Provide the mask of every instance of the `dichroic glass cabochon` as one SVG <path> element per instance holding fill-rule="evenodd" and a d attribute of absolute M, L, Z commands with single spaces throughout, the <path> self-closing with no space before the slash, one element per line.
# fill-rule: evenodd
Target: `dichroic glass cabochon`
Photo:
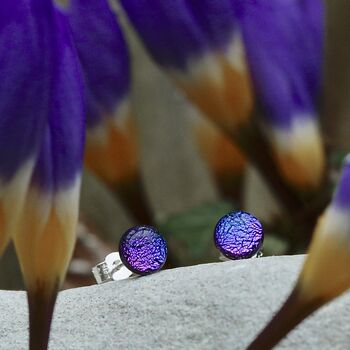
<path fill-rule="evenodd" d="M 214 231 L 214 241 L 216 246 L 224 256 L 232 260 L 250 258 L 256 254 L 262 246 L 263 240 L 263 229 L 261 223 L 255 216 L 243 211 L 238 211 L 227 214 L 220 219 L 217 224 Z"/>
<path fill-rule="evenodd" d="M 126 231 L 120 239 L 119 250 L 120 257 L 125 266 L 133 272 L 140 275 L 147 275 L 156 272 L 162 268 L 166 261 L 167 255 L 167 243 L 160 233 L 155 228 L 148 226 L 135 226 Z"/>

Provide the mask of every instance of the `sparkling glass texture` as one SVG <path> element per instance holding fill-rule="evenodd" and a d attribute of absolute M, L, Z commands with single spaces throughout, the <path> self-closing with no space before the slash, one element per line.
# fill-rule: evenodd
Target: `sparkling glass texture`
<path fill-rule="evenodd" d="M 148 226 L 136 226 L 126 231 L 121 238 L 119 245 L 119 251 L 120 257 L 125 266 L 133 272 L 139 275 L 147 275 L 159 271 L 166 261 L 167 255 L 167 245 L 165 240 L 159 232 L 155 228 Z"/>
<path fill-rule="evenodd" d="M 246 259 L 255 255 L 261 247 L 263 243 L 263 229 L 261 224 L 257 218 L 246 212 L 238 211 L 227 214 L 220 219 L 217 224 L 214 231 L 214 241 L 216 246 L 225 257 L 235 260 L 238 259 Z"/>

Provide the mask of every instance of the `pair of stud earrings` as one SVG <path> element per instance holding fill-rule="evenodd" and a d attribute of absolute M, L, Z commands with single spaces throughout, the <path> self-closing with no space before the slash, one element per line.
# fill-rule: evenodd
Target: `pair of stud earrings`
<path fill-rule="evenodd" d="M 160 233 L 155 228 L 148 226 L 136 226 L 126 231 L 121 238 L 119 244 L 119 252 L 114 252 L 106 256 L 105 261 L 95 266 L 92 271 L 97 283 L 119 280 L 135 276 L 149 275 L 158 271 L 162 268 L 166 261 L 167 255 L 167 243 Z M 228 214 L 222 217 L 216 225 L 214 232 L 214 242 L 224 259 L 237 260 L 250 258 L 259 255 L 263 242 L 263 231 L 262 226 L 258 219 L 249 213 L 241 211 L 237 211 Z"/>

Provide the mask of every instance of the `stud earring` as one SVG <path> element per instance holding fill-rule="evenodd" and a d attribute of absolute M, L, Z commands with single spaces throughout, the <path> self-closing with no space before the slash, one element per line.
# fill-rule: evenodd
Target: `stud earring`
<path fill-rule="evenodd" d="M 264 238 L 262 225 L 256 217 L 244 211 L 239 211 L 235 212 L 232 212 L 222 217 L 216 225 L 214 232 L 214 242 L 221 254 L 221 259 L 224 260 L 230 259 L 231 260 L 245 259 L 263 255 L 260 251 Z"/>
<path fill-rule="evenodd" d="M 160 270 L 166 262 L 167 254 L 167 244 L 164 238 L 155 228 L 148 226 L 136 226 L 127 230 L 120 239 L 119 246 L 119 252 L 114 252 L 106 256 L 105 260 L 93 267 L 92 272 L 98 284 L 113 281 L 125 279 L 134 276 L 142 276 L 151 274 Z"/>

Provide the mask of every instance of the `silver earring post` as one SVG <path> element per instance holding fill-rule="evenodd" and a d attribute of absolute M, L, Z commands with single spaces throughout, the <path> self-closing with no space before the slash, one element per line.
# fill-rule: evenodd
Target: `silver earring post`
<path fill-rule="evenodd" d="M 133 276 L 135 274 L 127 268 L 123 263 L 120 258 L 119 252 L 113 252 L 106 256 L 105 261 L 98 264 L 92 268 L 92 272 L 94 276 L 97 283 L 99 284 L 111 281 L 116 281 L 126 279 Z"/>

